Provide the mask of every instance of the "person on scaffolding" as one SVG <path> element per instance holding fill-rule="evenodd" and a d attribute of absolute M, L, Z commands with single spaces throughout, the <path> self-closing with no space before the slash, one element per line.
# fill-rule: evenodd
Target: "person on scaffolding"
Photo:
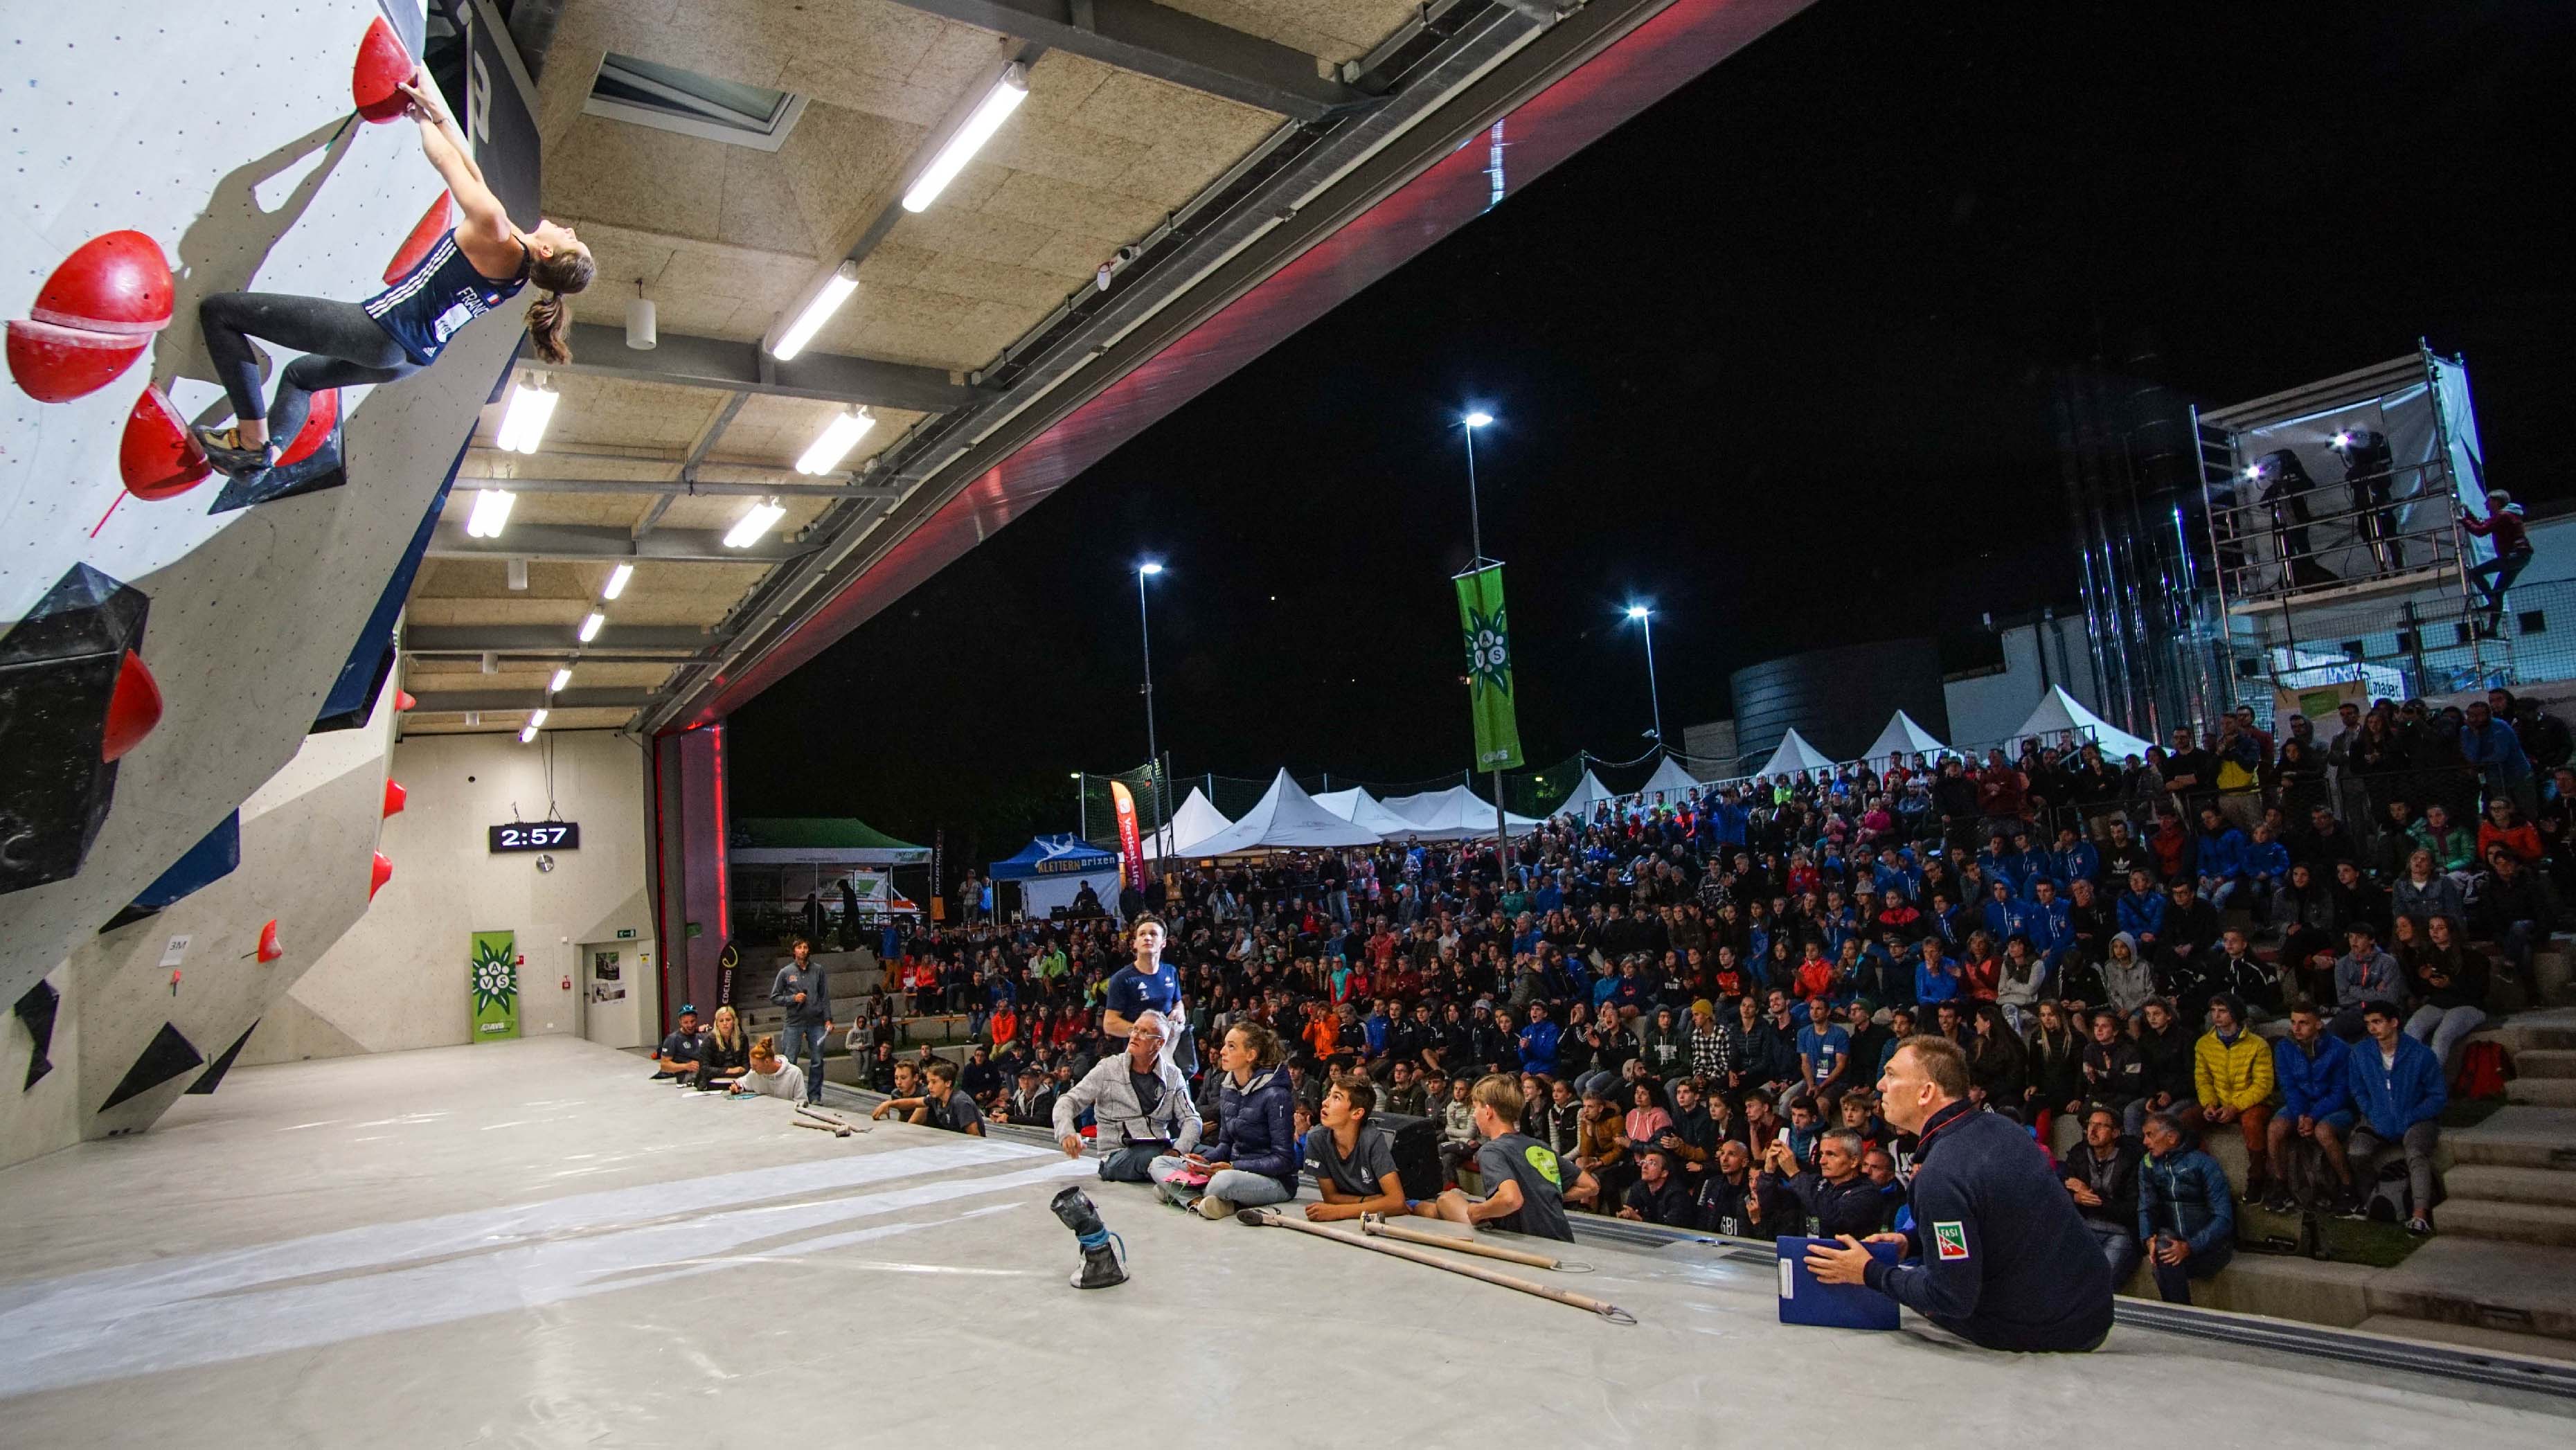
<path fill-rule="evenodd" d="M 2486 494 L 2487 515 L 2484 519 L 2464 513 L 2460 523 L 2472 535 L 2492 541 L 2494 557 L 2469 569 L 2467 577 L 2485 593 L 2485 620 L 2479 632 L 2490 637 L 2499 630 L 2508 588 L 2532 559 L 2534 551 L 2525 529 L 2523 509 L 2500 489 Z"/>

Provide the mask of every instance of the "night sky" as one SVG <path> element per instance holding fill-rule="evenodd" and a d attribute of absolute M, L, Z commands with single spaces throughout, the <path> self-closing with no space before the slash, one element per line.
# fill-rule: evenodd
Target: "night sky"
<path fill-rule="evenodd" d="M 1458 411 L 1473 402 L 1500 416 L 1477 440 L 1486 552 L 1506 561 L 1527 758 L 1637 755 L 1650 720 L 1642 645 L 1621 606 L 1651 600 L 1666 732 L 1730 714 L 1729 671 L 1801 649 L 1936 632 L 1954 669 L 1980 648 L 1980 621 L 2078 597 L 2050 409 L 2055 370 L 2099 358 L 2218 406 L 2403 355 L 2420 336 L 2470 362 L 2491 478 L 2530 501 L 2576 494 L 2566 343 L 2576 326 L 2568 213 L 2576 8 L 2561 3 L 1942 5 L 1826 0 L 1587 150 L 1134 441 L 733 717 L 738 814 L 847 814 L 985 860 L 1073 822 L 1073 770 L 1128 769 L 1145 759 L 1134 560 L 1165 559 L 1152 604 L 1159 735 L 1179 774 L 1331 773 L 1393 783 L 1459 770 L 1471 750 L 1451 575 L 1470 555 Z"/>

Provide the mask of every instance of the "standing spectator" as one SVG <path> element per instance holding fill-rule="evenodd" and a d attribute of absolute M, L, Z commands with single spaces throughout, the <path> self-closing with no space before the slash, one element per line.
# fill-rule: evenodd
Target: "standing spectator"
<path fill-rule="evenodd" d="M 2099 1104 L 2087 1112 L 2083 1137 L 2062 1162 L 2063 1180 L 2089 1230 L 2101 1244 L 2115 1290 L 2126 1285 L 2140 1263 L 2143 1252 L 2139 1235 L 2139 1176 L 2145 1152 L 2136 1139 L 2123 1135 L 2119 1111 Z"/>
<path fill-rule="evenodd" d="M 2190 1280 L 2209 1278 L 2227 1265 L 2234 1252 L 2234 1214 L 2232 1190 L 2222 1167 L 2208 1154 L 2186 1145 L 2182 1125 L 2170 1114 L 2156 1113 L 2147 1118 L 2142 1139 L 2147 1156 L 2141 1172 L 2138 1225 L 2161 1297 L 2168 1303 L 2191 1304 Z"/>
<path fill-rule="evenodd" d="M 2203 1122 L 2213 1126 L 2234 1124 L 2239 1130 L 2249 1158 L 2246 1192 L 2250 1200 L 2263 1194 L 2267 1185 L 2268 1126 L 2275 1087 L 2275 1067 L 2269 1045 L 2246 1026 L 2244 1002 L 2230 993 L 2212 997 L 2207 1010 L 2211 1028 L 2197 1041 L 2194 1051 L 2195 1090 Z"/>
<path fill-rule="evenodd" d="M 2486 699 L 2472 699 L 2465 707 L 2466 720 L 2457 737 L 2464 762 L 2478 770 L 2488 796 L 2508 799 L 2525 817 L 2537 812 L 2537 800 L 2532 778 L 2532 766 L 2510 722 L 2495 718 Z"/>
<path fill-rule="evenodd" d="M 823 1078 L 822 1059 L 825 1043 L 833 1029 L 830 1013 L 830 990 L 827 969 L 811 960 L 811 943 L 801 937 L 793 942 L 791 959 L 780 967 L 770 993 L 771 1002 L 785 1009 L 784 1032 L 787 1054 L 791 1059 L 802 1058 L 808 1105 L 820 1105 Z"/>
<path fill-rule="evenodd" d="M 2440 1064 L 2429 1048 L 2401 1031 L 2399 1009 L 2393 1002 L 2373 1000 L 2362 1010 L 2368 1040 L 2355 1045 L 2348 1054 L 2349 1082 L 2358 1117 L 2349 1141 L 2349 1154 L 2358 1183 L 2366 1193 L 2383 1155 L 2402 1150 L 2406 1159 L 2411 1197 L 2406 1229 L 2418 1237 L 2432 1232 L 2429 1218 L 2440 1115 L 2448 1099 Z"/>

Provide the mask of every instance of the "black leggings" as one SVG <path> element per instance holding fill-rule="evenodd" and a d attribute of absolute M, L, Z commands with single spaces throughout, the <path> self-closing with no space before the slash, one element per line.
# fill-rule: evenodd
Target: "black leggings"
<path fill-rule="evenodd" d="M 268 419 L 271 437 L 280 449 L 288 446 L 305 423 L 314 391 L 345 386 L 392 382 L 419 370 L 394 340 L 359 304 L 286 294 L 230 292 L 207 296 L 198 310 L 206 346 L 240 421 Z M 259 352 L 250 341 L 255 337 L 306 353 L 283 370 L 273 407 L 263 402 Z"/>

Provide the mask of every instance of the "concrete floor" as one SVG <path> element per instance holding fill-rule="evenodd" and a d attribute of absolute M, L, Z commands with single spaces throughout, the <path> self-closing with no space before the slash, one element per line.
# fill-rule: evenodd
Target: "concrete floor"
<path fill-rule="evenodd" d="M 1138 1432 L 1278 1444 L 1775 1445 L 1883 1435 L 1892 1415 L 1919 1444 L 2246 1445 L 2567 1445 L 2576 1406 L 2126 1329 L 2092 1357 L 2027 1359 L 1979 1352 L 1921 1324 L 1882 1335 L 1781 1327 L 1770 1272 L 1681 1246 L 1655 1252 L 1579 1245 L 1599 1273 L 1563 1282 L 1635 1312 L 1638 1328 L 1291 1233 L 1209 1223 L 1157 1206 L 1142 1189 L 1093 1184 L 1094 1197 L 1131 1252 L 1131 1283 L 1088 1296 L 1066 1286 L 1075 1248 L 1044 1200 L 1091 1169 L 1027 1145 L 886 1126 L 851 1140 L 792 1128 L 786 1103 L 719 1100 L 646 1084 L 640 1059 L 572 1040 L 541 1040 L 237 1070 L 214 1098 L 187 1098 L 150 1136 L 82 1145 L 0 1174 L 0 1421 L 10 1444 L 817 1445 L 937 1435 L 944 1444 L 1131 1444 Z"/>

